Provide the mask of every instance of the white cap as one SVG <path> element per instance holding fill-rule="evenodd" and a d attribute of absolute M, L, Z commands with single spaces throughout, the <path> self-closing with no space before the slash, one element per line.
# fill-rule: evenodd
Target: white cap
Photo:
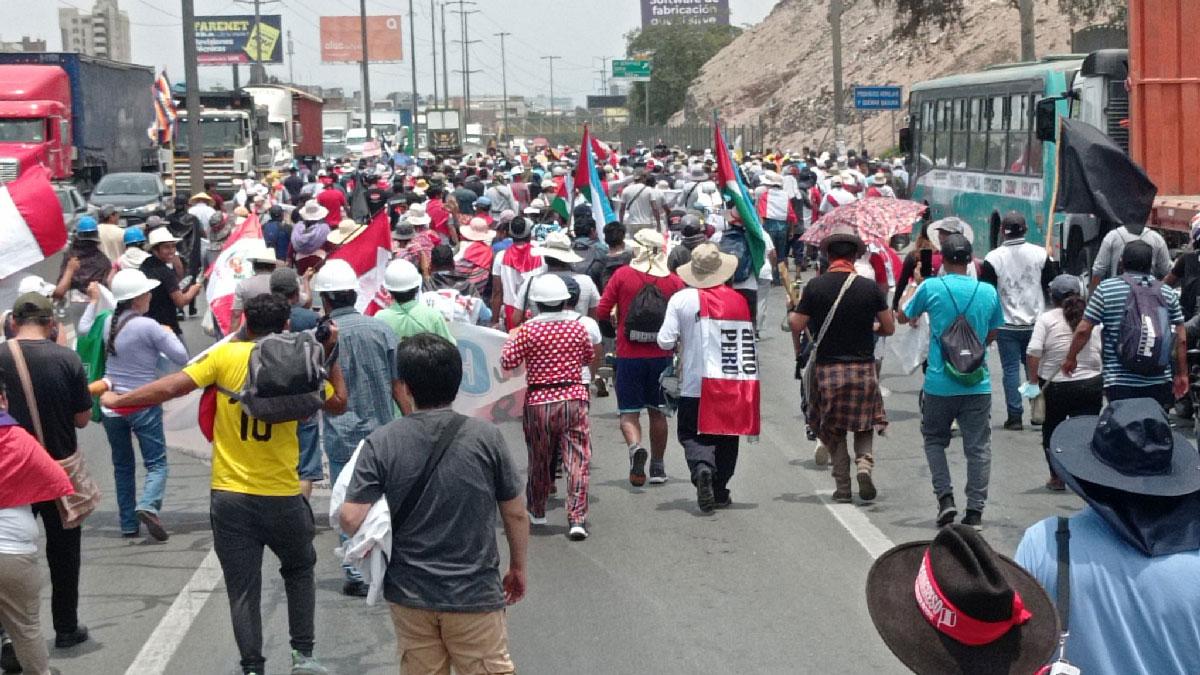
<path fill-rule="evenodd" d="M 351 265 L 343 259 L 333 259 L 326 261 L 313 278 L 313 290 L 318 293 L 354 290 L 358 288 L 358 277 Z"/>
<path fill-rule="evenodd" d="M 115 300 L 119 302 L 131 300 L 149 292 L 160 285 L 160 281 L 148 279 L 142 271 L 134 269 L 124 269 L 119 271 L 114 275 L 111 285 L 112 292 Z"/>
<path fill-rule="evenodd" d="M 543 274 L 531 280 L 528 295 L 530 301 L 552 305 L 566 302 L 570 297 L 568 287 L 562 278 L 554 274 Z"/>
<path fill-rule="evenodd" d="M 385 269 L 384 286 L 388 291 L 399 292 L 410 291 L 419 287 L 422 279 L 421 274 L 413 264 L 407 260 L 397 259 L 390 262 Z"/>

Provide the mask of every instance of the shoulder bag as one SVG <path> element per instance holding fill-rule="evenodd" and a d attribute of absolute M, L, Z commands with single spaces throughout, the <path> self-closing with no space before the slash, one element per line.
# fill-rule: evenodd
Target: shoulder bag
<path fill-rule="evenodd" d="M 101 494 L 87 467 L 83 453 L 77 447 L 72 455 L 64 459 L 57 460 L 68 476 L 74 489 L 74 494 L 59 497 L 56 501 L 63 529 L 77 528 L 99 505 Z M 18 340 L 7 341 L 18 374 L 37 438 L 43 447 L 46 447 L 43 429 L 29 371 Z"/>
<path fill-rule="evenodd" d="M 411 487 L 400 505 L 393 514 L 392 523 L 392 530 L 393 536 L 397 536 L 399 529 L 405 522 L 423 496 L 430 480 L 441 460 L 466 421 L 466 416 L 454 412 L 452 419 L 443 429 L 436 440 L 432 452 L 426 461 L 421 474 Z"/>
<path fill-rule="evenodd" d="M 808 362 L 804 368 L 802 386 L 803 400 L 802 407 L 810 427 L 816 429 L 810 414 L 810 404 L 814 399 L 814 389 L 816 385 L 815 374 L 817 362 L 818 350 L 831 324 L 833 318 L 845 294 L 857 277 L 856 273 L 851 272 L 843 284 L 822 325 L 814 341 L 808 358 Z"/>

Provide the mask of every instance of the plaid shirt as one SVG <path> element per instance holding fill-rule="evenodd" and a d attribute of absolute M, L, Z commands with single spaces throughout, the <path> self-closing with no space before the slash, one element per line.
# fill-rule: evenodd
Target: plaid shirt
<path fill-rule="evenodd" d="M 582 369 L 593 360 L 593 348 L 586 329 L 579 320 L 562 320 L 555 314 L 548 314 L 523 323 L 504 345 L 501 357 L 501 366 L 511 371 L 522 364 L 526 365 L 526 378 L 529 388 L 526 398 L 527 406 L 570 400 L 589 401 L 589 391 L 581 376 Z"/>

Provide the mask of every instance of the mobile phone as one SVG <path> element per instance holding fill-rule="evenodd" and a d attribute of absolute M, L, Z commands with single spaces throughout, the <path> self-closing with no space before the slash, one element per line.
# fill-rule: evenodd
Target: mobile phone
<path fill-rule="evenodd" d="M 191 287 L 195 280 L 193 275 L 188 275 L 183 278 L 179 283 L 179 289 L 185 289 Z"/>
<path fill-rule="evenodd" d="M 933 276 L 933 249 L 922 249 L 920 252 L 920 270 L 922 278 L 929 278 Z"/>

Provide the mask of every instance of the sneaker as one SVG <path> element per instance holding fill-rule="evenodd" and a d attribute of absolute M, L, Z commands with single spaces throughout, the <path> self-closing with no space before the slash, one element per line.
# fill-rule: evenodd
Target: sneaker
<path fill-rule="evenodd" d="M 10 638 L 5 636 L 0 647 L 0 669 L 4 673 L 22 673 L 23 669 L 15 653 L 15 649 Z"/>
<path fill-rule="evenodd" d="M 302 655 L 299 651 L 292 650 L 292 664 L 291 675 L 328 675 L 329 671 L 317 661 L 314 657 Z"/>
<path fill-rule="evenodd" d="M 580 523 L 571 524 L 567 535 L 571 541 L 582 541 L 588 538 L 588 533 L 584 525 Z"/>
<path fill-rule="evenodd" d="M 871 472 L 865 471 L 859 471 L 857 474 L 857 480 L 859 487 L 859 493 L 860 499 L 866 502 L 873 501 L 877 496 L 877 490 L 873 483 Z"/>
<path fill-rule="evenodd" d="M 829 449 L 825 446 L 823 442 L 818 441 L 818 442 L 814 450 L 814 463 L 818 466 L 827 466 L 831 464 L 831 457 Z"/>
<path fill-rule="evenodd" d="M 723 494 L 716 494 L 714 506 L 718 509 L 730 508 L 733 504 L 730 491 L 726 490 Z"/>
<path fill-rule="evenodd" d="M 347 579 L 344 582 L 342 589 L 342 595 L 349 597 L 366 597 L 370 588 L 364 581 Z"/>
<path fill-rule="evenodd" d="M 160 542 L 164 542 L 169 539 L 169 535 L 162 525 L 161 521 L 155 513 L 143 510 L 137 510 L 136 515 L 137 519 L 145 526 L 151 537 Z"/>
<path fill-rule="evenodd" d="M 968 526 L 979 532 L 983 531 L 982 519 L 982 515 L 981 511 L 967 508 L 961 521 L 961 524 Z"/>
<path fill-rule="evenodd" d="M 1044 485 L 1049 491 L 1060 492 L 1067 490 L 1065 484 L 1061 479 L 1056 476 L 1051 476 Z"/>
<path fill-rule="evenodd" d="M 1014 416 L 1010 415 L 1003 425 L 1003 430 L 1022 431 L 1023 429 L 1022 419 L 1020 415 L 1016 415 Z"/>
<path fill-rule="evenodd" d="M 604 398 L 609 396 L 607 384 L 602 377 L 596 377 L 593 381 L 595 391 L 595 395 L 599 398 Z"/>
<path fill-rule="evenodd" d="M 939 528 L 952 523 L 957 515 L 957 511 L 952 493 L 938 498 L 938 512 L 936 524 Z"/>
<path fill-rule="evenodd" d="M 648 454 L 644 447 L 636 446 L 630 455 L 630 463 L 629 482 L 634 486 L 639 487 L 644 485 L 646 481 L 646 465 Z"/>
<path fill-rule="evenodd" d="M 88 628 L 80 623 L 75 630 L 67 633 L 60 632 L 56 633 L 55 644 L 55 649 L 63 649 L 72 647 L 89 640 Z"/>
<path fill-rule="evenodd" d="M 547 519 L 545 515 L 541 516 L 537 516 L 530 512 L 529 515 L 530 525 L 543 525 L 547 524 Z"/>
<path fill-rule="evenodd" d="M 665 471 L 665 462 L 661 460 L 651 460 L 650 465 L 650 472 L 649 483 L 653 485 L 664 484 L 667 482 L 667 475 Z"/>
<path fill-rule="evenodd" d="M 852 493 L 848 490 L 844 491 L 835 491 L 831 498 L 834 503 L 845 504 L 853 503 Z"/>
<path fill-rule="evenodd" d="M 712 470 L 705 466 L 697 470 L 696 485 L 697 502 L 701 512 L 706 513 L 712 512 L 715 506 L 715 498 L 713 484 Z"/>
<path fill-rule="evenodd" d="M 131 539 L 138 538 L 140 534 L 138 531 L 133 531 L 131 532 L 122 532 L 122 538 Z"/>

